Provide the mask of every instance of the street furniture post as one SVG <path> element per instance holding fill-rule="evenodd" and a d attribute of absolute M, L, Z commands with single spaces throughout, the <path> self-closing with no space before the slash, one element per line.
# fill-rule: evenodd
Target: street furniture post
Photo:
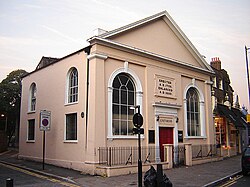
<path fill-rule="evenodd" d="M 144 134 L 144 129 L 140 127 L 143 125 L 143 118 L 141 114 L 140 113 L 140 106 L 138 106 L 140 105 L 136 106 L 133 108 L 138 108 L 138 113 L 134 114 L 133 119 L 133 123 L 135 127 L 134 129 L 133 127 L 133 130 L 134 134 L 138 134 L 138 187 L 142 187 L 142 169 L 141 152 L 141 142 L 140 135 L 143 134 Z"/>

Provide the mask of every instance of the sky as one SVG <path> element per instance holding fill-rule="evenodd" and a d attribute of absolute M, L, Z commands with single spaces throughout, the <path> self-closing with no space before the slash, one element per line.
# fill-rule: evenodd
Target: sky
<path fill-rule="evenodd" d="M 246 68 L 246 59 L 245 46 L 250 47 L 250 0 L 143 0 L 128 0 L 124 1 L 120 0 L 0 0 L 0 82 L 12 71 L 18 69 L 23 69 L 29 72 L 33 71 L 43 56 L 60 58 L 76 51 L 88 45 L 87 39 L 94 35 L 94 30 L 100 28 L 107 30 L 112 30 L 152 15 L 165 10 L 170 14 L 177 24 L 201 54 L 205 56 L 205 60 L 210 63 L 212 57 L 219 57 L 222 63 L 222 68 L 228 71 L 231 81 L 231 85 L 235 91 L 234 93 L 239 95 L 240 105 L 249 108 L 248 90 Z M 250 62 L 250 48 L 247 53 Z"/>

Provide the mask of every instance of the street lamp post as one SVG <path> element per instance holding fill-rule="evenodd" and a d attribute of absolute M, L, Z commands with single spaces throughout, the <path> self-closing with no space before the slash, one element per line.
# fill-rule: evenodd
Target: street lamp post
<path fill-rule="evenodd" d="M 250 48 L 247 48 L 245 45 L 245 50 L 246 60 L 246 64 L 247 76 L 248 90 L 248 95 L 249 107 L 250 105 L 250 86 L 249 73 L 248 58 L 248 54 L 247 53 Z"/>

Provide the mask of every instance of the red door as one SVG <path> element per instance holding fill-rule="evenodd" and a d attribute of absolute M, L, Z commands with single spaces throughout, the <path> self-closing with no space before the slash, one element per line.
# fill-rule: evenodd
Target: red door
<path fill-rule="evenodd" d="M 164 149 L 163 144 L 173 144 L 173 128 L 167 127 L 160 127 L 159 130 L 159 139 L 160 151 L 160 155 L 161 161 L 164 161 Z"/>

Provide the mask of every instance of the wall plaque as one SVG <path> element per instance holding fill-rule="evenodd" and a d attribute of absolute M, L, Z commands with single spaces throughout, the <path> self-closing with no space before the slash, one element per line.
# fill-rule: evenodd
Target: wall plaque
<path fill-rule="evenodd" d="M 159 126 L 164 126 L 173 127 L 174 125 L 174 117 L 172 116 L 159 116 Z"/>
<path fill-rule="evenodd" d="M 175 90 L 176 85 L 175 87 L 176 82 L 175 84 L 175 79 L 163 76 L 156 75 L 155 78 L 155 94 L 156 96 L 165 97 L 169 97 L 174 98 L 176 97 Z"/>

